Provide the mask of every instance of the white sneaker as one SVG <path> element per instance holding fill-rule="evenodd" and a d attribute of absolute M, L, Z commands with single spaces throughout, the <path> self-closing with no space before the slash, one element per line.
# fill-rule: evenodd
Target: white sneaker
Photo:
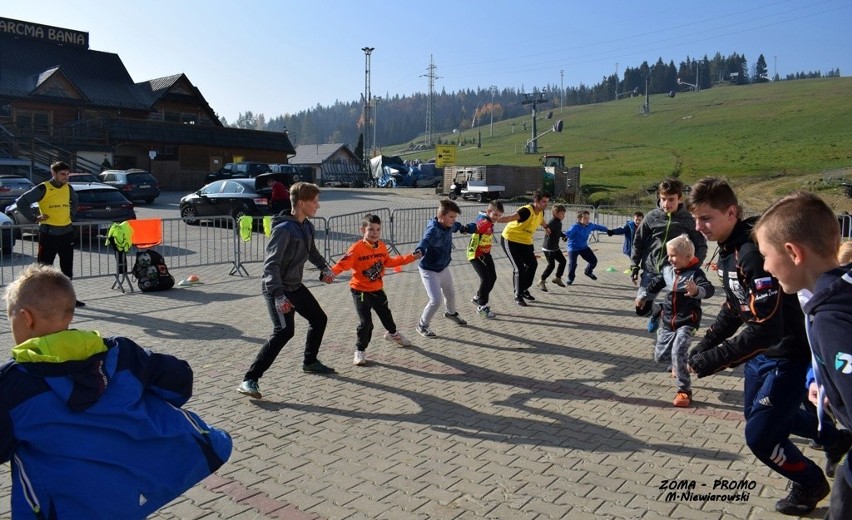
<path fill-rule="evenodd" d="M 400 347 L 411 347 L 413 344 L 398 331 L 392 334 L 389 331 L 384 334 L 384 340 L 397 343 Z"/>
<path fill-rule="evenodd" d="M 492 312 L 488 306 L 479 306 L 478 308 L 478 312 L 481 316 L 485 318 L 492 319 L 496 318 L 496 314 Z"/>
<path fill-rule="evenodd" d="M 366 365 L 366 360 L 365 351 L 362 351 L 356 350 L 354 354 L 353 363 L 353 364 L 358 366 L 362 366 Z"/>

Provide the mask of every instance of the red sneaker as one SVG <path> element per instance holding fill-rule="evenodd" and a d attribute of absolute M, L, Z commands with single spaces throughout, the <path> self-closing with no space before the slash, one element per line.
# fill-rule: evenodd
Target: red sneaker
<path fill-rule="evenodd" d="M 678 391 L 673 401 L 673 405 L 676 407 L 689 407 L 692 401 L 691 392 L 683 391 Z"/>

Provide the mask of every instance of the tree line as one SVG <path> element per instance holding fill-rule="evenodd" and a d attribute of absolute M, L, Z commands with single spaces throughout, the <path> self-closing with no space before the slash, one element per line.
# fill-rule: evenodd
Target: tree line
<path fill-rule="evenodd" d="M 446 141 L 454 132 L 479 127 L 486 133 L 491 121 L 499 121 L 529 114 L 531 108 L 522 102 L 531 97 L 547 100 L 539 106 L 539 110 L 551 111 L 555 108 L 604 102 L 631 96 L 650 94 L 673 93 L 692 89 L 704 90 L 721 84 L 744 85 L 763 82 L 840 76 L 840 69 L 834 69 L 824 74 L 818 71 L 800 72 L 781 78 L 776 74 L 770 78 L 766 61 L 762 53 L 753 65 L 749 66 L 745 56 L 735 53 L 725 56 L 718 52 L 713 57 L 687 58 L 676 65 L 673 60 L 666 63 L 660 57 L 653 65 L 645 61 L 637 67 L 626 67 L 621 77 L 615 74 L 603 77 L 596 85 L 567 86 L 560 100 L 560 85 L 546 85 L 529 93 L 513 88 L 505 88 L 493 91 L 487 88 L 467 89 L 448 93 L 445 89 L 432 95 L 432 142 Z M 272 117 L 247 111 L 231 123 L 221 116 L 223 125 L 241 128 L 286 132 L 294 146 L 305 144 L 340 143 L 351 144 L 363 139 L 364 109 L 363 100 L 337 103 L 330 106 L 317 106 L 292 114 L 284 114 Z M 388 94 L 373 98 L 373 121 L 370 139 L 379 147 L 423 138 L 426 128 L 426 116 L 429 94 L 395 95 Z"/>

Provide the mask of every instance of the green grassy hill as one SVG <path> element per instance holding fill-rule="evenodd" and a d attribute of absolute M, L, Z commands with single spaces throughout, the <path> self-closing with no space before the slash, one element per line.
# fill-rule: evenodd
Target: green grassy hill
<path fill-rule="evenodd" d="M 645 188 L 670 175 L 679 175 L 687 184 L 707 175 L 726 176 L 755 207 L 798 188 L 819 192 L 837 206 L 852 206 L 837 184 L 823 182 L 823 171 L 848 168 L 847 180 L 852 181 L 852 78 L 825 79 L 786 81 L 746 86 L 720 86 L 698 92 L 682 92 L 671 98 L 666 95 L 651 95 L 649 116 L 642 112 L 643 96 L 601 104 L 553 109 L 553 117 L 548 121 L 540 111 L 538 133 L 548 130 L 558 118 L 564 121 L 563 133 L 549 133 L 539 139 L 539 154 L 523 154 L 524 146 L 530 135 L 530 116 L 494 123 L 494 137 L 489 137 L 488 123 L 461 133 L 461 139 L 475 142 L 478 132 L 482 134 L 482 148 L 461 146 L 458 153 L 458 164 L 505 164 L 538 165 L 542 153 L 563 153 L 569 165 L 583 164 L 581 183 L 587 201 L 616 204 L 645 197 Z M 386 154 L 407 146 L 385 147 Z M 429 159 L 433 153 L 406 156 Z M 452 134 L 441 138 L 456 140 Z"/>

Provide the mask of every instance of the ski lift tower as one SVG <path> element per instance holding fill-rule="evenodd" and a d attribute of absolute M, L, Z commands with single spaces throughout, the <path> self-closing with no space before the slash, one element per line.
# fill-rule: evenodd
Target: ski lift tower
<path fill-rule="evenodd" d="M 527 153 L 533 154 L 537 153 L 537 117 L 537 105 L 548 101 L 545 97 L 545 92 L 543 91 L 528 94 L 524 92 L 525 100 L 521 102 L 524 105 L 532 105 L 532 126 L 531 137 L 527 144 Z"/>

